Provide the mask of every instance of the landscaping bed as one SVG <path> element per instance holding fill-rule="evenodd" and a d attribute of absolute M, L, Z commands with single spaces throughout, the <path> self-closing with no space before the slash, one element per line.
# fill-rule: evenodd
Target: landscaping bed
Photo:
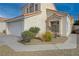
<path fill-rule="evenodd" d="M 47 42 L 37 39 L 33 39 L 29 42 L 26 43 L 22 42 L 20 42 L 26 45 L 36 45 L 49 44 L 59 44 L 63 43 L 68 39 L 65 37 L 56 37 L 58 38 L 53 38 L 51 41 Z"/>
<path fill-rule="evenodd" d="M 27 44 L 31 45 L 44 44 L 54 44 L 63 43 L 68 39 L 66 37 L 62 37 L 58 35 L 56 34 L 58 33 L 46 32 L 42 34 L 41 33 L 41 37 L 39 36 L 37 37 L 36 35 L 39 33 L 40 29 L 41 28 L 35 27 L 31 27 L 30 29 L 23 32 L 22 31 L 22 35 L 21 33 L 22 40 L 18 41 L 23 44 L 25 44 L 29 45 Z"/>

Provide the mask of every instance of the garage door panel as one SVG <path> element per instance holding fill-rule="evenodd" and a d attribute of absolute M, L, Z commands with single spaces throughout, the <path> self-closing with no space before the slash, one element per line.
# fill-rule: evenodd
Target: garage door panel
<path fill-rule="evenodd" d="M 11 35 L 13 35 L 20 36 L 24 29 L 24 25 L 23 21 L 17 21 L 19 22 L 14 22 L 8 23 L 8 29 Z"/>

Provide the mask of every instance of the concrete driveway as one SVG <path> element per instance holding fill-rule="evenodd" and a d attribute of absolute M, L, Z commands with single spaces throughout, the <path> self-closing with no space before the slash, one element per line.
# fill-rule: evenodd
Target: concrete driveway
<path fill-rule="evenodd" d="M 77 47 L 77 35 L 75 34 L 71 34 L 66 42 L 62 44 L 53 44 L 41 45 L 42 44 L 38 45 L 24 45 L 18 42 L 18 40 L 22 39 L 21 38 L 16 36 L 8 35 L 1 35 L 0 38 L 0 42 L 1 44 L 9 46 L 11 48 L 16 51 L 35 51 L 46 50 L 50 50 L 63 49 L 73 49 Z"/>

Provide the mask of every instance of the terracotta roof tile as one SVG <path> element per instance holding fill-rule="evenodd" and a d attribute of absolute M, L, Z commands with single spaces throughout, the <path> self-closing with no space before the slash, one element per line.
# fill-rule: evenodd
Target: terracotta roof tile
<path fill-rule="evenodd" d="M 0 17 L 0 22 L 2 22 L 8 19 L 6 18 L 4 18 Z"/>
<path fill-rule="evenodd" d="M 16 18 L 25 17 L 23 16 L 29 17 L 37 15 L 41 13 L 41 11 L 35 11 L 37 12 L 27 13 L 29 14 L 26 13 L 21 15 L 14 18 L 8 19 L 5 21 L 14 21 L 18 19 Z"/>
<path fill-rule="evenodd" d="M 31 13 L 26 14 L 28 13 L 23 14 L 23 16 L 32 16 L 40 13 L 42 11 L 36 11 Z"/>
<path fill-rule="evenodd" d="M 51 10 L 53 9 L 48 9 L 46 10 L 50 11 L 58 16 L 66 16 L 68 14 L 66 13 L 61 11 Z"/>

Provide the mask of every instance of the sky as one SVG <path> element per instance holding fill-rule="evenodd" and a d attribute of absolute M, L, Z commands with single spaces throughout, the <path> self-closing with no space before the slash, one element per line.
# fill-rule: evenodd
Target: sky
<path fill-rule="evenodd" d="M 70 14 L 70 15 L 74 17 L 75 20 L 78 20 L 79 12 L 79 3 L 59 3 L 55 4 L 56 9 L 59 11 L 63 11 Z"/>
<path fill-rule="evenodd" d="M 20 3 L 0 3 L 0 17 L 7 18 L 12 18 L 18 16 L 22 14 L 22 7 L 26 4 Z M 70 4 L 72 3 L 55 3 L 55 6 L 58 11 L 62 11 L 68 13 L 73 16 L 74 16 L 74 18 L 76 21 L 78 17 L 77 17 L 79 14 L 79 4 L 77 2 L 76 4 L 74 3 Z"/>
<path fill-rule="evenodd" d="M 22 14 L 22 7 L 25 5 L 21 3 L 0 3 L 0 17 L 8 18 L 12 18 L 18 16 Z"/>

